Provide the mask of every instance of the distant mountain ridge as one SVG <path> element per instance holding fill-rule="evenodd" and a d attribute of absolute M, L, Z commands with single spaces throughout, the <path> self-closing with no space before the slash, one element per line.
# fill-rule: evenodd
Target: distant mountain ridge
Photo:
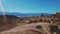
<path fill-rule="evenodd" d="M 45 13 L 24 13 L 12 12 L 5 12 L 6 15 L 14 15 L 19 17 L 23 17 L 32 16 L 40 16 L 42 15 L 49 16 L 53 14 Z M 0 12 L 0 15 L 2 15 L 2 12 Z"/>

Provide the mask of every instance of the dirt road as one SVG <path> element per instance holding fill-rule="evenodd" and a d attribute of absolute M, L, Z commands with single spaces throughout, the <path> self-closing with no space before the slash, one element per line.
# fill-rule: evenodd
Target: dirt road
<path fill-rule="evenodd" d="M 49 28 L 46 30 L 46 26 L 47 28 L 49 24 L 50 25 L 49 23 L 34 23 L 30 24 L 26 24 L 22 26 L 18 26 L 12 29 L 1 32 L 0 33 L 1 34 L 28 34 L 26 33 L 30 34 L 34 34 L 35 31 L 35 34 L 47 34 L 48 33 L 49 34 L 48 30 Z"/>

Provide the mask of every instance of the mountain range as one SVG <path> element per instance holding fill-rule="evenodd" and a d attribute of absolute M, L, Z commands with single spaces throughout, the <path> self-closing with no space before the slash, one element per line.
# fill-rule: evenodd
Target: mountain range
<path fill-rule="evenodd" d="M 42 16 L 40 15 L 49 16 L 53 14 L 45 13 L 24 13 L 12 12 L 5 12 L 6 15 L 14 15 L 19 17 L 23 17 L 32 16 Z M 2 15 L 2 12 L 0 10 L 0 15 Z"/>

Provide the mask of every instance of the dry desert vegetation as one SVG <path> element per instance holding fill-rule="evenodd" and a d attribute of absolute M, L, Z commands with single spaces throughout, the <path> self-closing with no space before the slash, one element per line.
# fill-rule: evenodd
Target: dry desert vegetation
<path fill-rule="evenodd" d="M 57 14 L 53 14 L 50 16 L 38 16 L 26 17 L 20 17 L 20 18 L 13 15 L 8 16 L 10 15 L 5 16 L 7 17 L 7 24 L 4 25 L 8 25 L 6 27 L 8 28 L 5 28 L 3 24 L 3 19 L 1 15 L 0 18 L 0 34 L 60 34 L 60 12 L 55 13 Z"/>

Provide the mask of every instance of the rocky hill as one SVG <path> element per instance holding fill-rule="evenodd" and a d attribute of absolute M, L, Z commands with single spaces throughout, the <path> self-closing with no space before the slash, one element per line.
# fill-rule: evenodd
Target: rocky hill
<path fill-rule="evenodd" d="M 6 24 L 5 23 L 3 18 L 3 15 L 0 15 L 0 31 L 8 30 L 9 29 L 16 26 L 17 24 L 16 20 L 20 18 L 19 17 L 13 15 L 6 15 Z M 8 28 L 5 28 L 5 27 L 8 27 Z M 5 26 L 6 25 L 6 26 Z"/>
<path fill-rule="evenodd" d="M 54 15 L 48 16 L 46 15 L 44 16 L 44 15 L 41 15 L 42 16 L 18 17 L 13 15 L 6 15 L 7 21 L 6 24 L 4 24 L 4 21 L 3 21 L 3 15 L 0 15 L 0 31 L 5 31 L 5 30 L 8 30 L 17 27 L 17 26 L 22 26 L 27 24 L 33 24 L 34 23 L 34 24 L 37 24 L 37 23 L 43 23 L 43 24 L 46 23 L 46 24 L 49 23 L 50 24 L 58 26 L 59 28 L 57 30 L 55 28 L 52 29 L 54 32 L 58 32 L 59 33 L 60 30 L 60 12 L 58 12 L 56 14 L 53 14 Z M 52 27 L 52 26 L 49 26 L 49 27 Z M 54 28 L 55 26 L 53 26 Z M 26 27 L 29 28 L 29 27 Z M 5 26 L 5 25 L 7 25 Z M 28 25 L 27 25 L 28 26 Z M 48 25 L 47 25 L 48 26 Z M 6 27 L 6 28 L 5 27 Z M 21 27 L 20 27 L 21 28 Z M 25 27 L 24 28 L 25 28 Z M 39 27 L 38 27 L 39 28 Z M 48 28 L 48 27 L 47 27 Z M 57 28 L 57 27 L 56 27 Z M 51 28 L 50 28 L 51 29 Z M 20 30 L 20 29 L 19 29 Z M 55 30 L 54 29 L 55 29 Z M 56 31 L 55 31 L 56 30 Z M 52 32 L 52 31 L 51 32 Z"/>

